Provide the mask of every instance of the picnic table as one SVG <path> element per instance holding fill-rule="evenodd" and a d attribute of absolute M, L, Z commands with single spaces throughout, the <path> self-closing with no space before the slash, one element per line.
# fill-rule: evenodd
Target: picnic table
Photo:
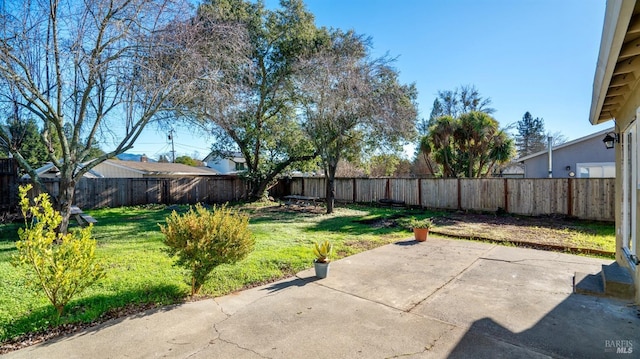
<path fill-rule="evenodd" d="M 287 195 L 282 198 L 286 200 L 285 205 L 309 205 L 313 204 L 315 208 L 316 205 L 317 207 L 318 202 L 320 202 L 320 198 L 318 197 L 307 196 L 295 195 Z"/>
<path fill-rule="evenodd" d="M 71 206 L 71 215 L 75 217 L 76 220 L 80 226 L 84 227 L 92 223 L 97 223 L 97 220 L 93 217 L 89 215 L 84 213 L 78 206 Z"/>

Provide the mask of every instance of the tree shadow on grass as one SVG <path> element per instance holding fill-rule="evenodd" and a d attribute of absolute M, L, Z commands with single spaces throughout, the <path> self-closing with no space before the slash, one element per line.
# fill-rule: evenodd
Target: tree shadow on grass
<path fill-rule="evenodd" d="M 399 216 L 377 216 L 374 218 L 363 219 L 363 216 L 351 216 L 333 217 L 322 220 L 315 225 L 307 229 L 307 231 L 314 232 L 336 232 L 355 235 L 369 234 L 384 235 L 405 229 L 395 221 L 396 219 L 404 217 L 400 214 Z"/>
<path fill-rule="evenodd" d="M 97 295 L 74 300 L 65 307 L 65 312 L 56 325 L 56 309 L 51 305 L 32 310 L 29 314 L 15 320 L 4 328 L 4 332 L 18 338 L 3 342 L 0 348 L 24 341 L 29 336 L 32 345 L 42 341 L 48 341 L 55 338 L 82 331 L 83 335 L 99 331 L 116 324 L 127 318 L 140 318 L 161 311 L 167 311 L 172 309 L 172 304 L 183 303 L 186 293 L 177 286 L 173 285 L 162 285 L 139 290 L 127 291 L 112 295 Z"/>
<path fill-rule="evenodd" d="M 18 233 L 18 229 L 25 225 L 23 222 L 14 222 L 16 223 L 0 224 L 0 242 L 16 242 L 19 238 Z"/>
<path fill-rule="evenodd" d="M 259 224 L 267 222 L 290 223 L 294 223 L 300 221 L 300 218 L 312 218 L 320 216 L 319 214 L 315 213 L 307 212 L 303 212 L 289 211 L 285 209 L 275 208 L 266 208 L 264 209 L 256 210 L 251 214 L 251 218 L 250 223 L 255 224 Z"/>

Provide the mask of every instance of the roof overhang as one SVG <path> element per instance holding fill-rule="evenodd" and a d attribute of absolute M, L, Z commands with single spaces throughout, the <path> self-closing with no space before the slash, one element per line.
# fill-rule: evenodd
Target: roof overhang
<path fill-rule="evenodd" d="M 607 0 L 601 43 L 594 80 L 592 100 L 590 112 L 590 122 L 594 125 L 614 119 L 638 84 L 640 77 L 640 16 L 636 7 L 636 0 Z"/>

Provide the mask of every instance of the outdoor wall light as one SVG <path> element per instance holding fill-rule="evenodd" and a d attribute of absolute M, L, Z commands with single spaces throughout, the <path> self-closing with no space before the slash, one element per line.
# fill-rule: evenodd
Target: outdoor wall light
<path fill-rule="evenodd" d="M 614 148 L 615 144 L 619 142 L 619 137 L 617 133 L 611 132 L 609 134 L 608 132 L 603 140 L 603 141 L 607 149 L 611 149 Z"/>

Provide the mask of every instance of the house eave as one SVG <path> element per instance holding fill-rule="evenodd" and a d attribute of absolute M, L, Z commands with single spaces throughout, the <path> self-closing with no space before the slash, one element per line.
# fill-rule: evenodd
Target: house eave
<path fill-rule="evenodd" d="M 601 43 L 595 72 L 589 121 L 594 125 L 600 124 L 606 122 L 615 118 L 617 109 L 603 111 L 605 100 L 610 89 L 611 83 L 616 66 L 620 59 L 620 54 L 636 4 L 636 0 L 607 0 Z"/>

